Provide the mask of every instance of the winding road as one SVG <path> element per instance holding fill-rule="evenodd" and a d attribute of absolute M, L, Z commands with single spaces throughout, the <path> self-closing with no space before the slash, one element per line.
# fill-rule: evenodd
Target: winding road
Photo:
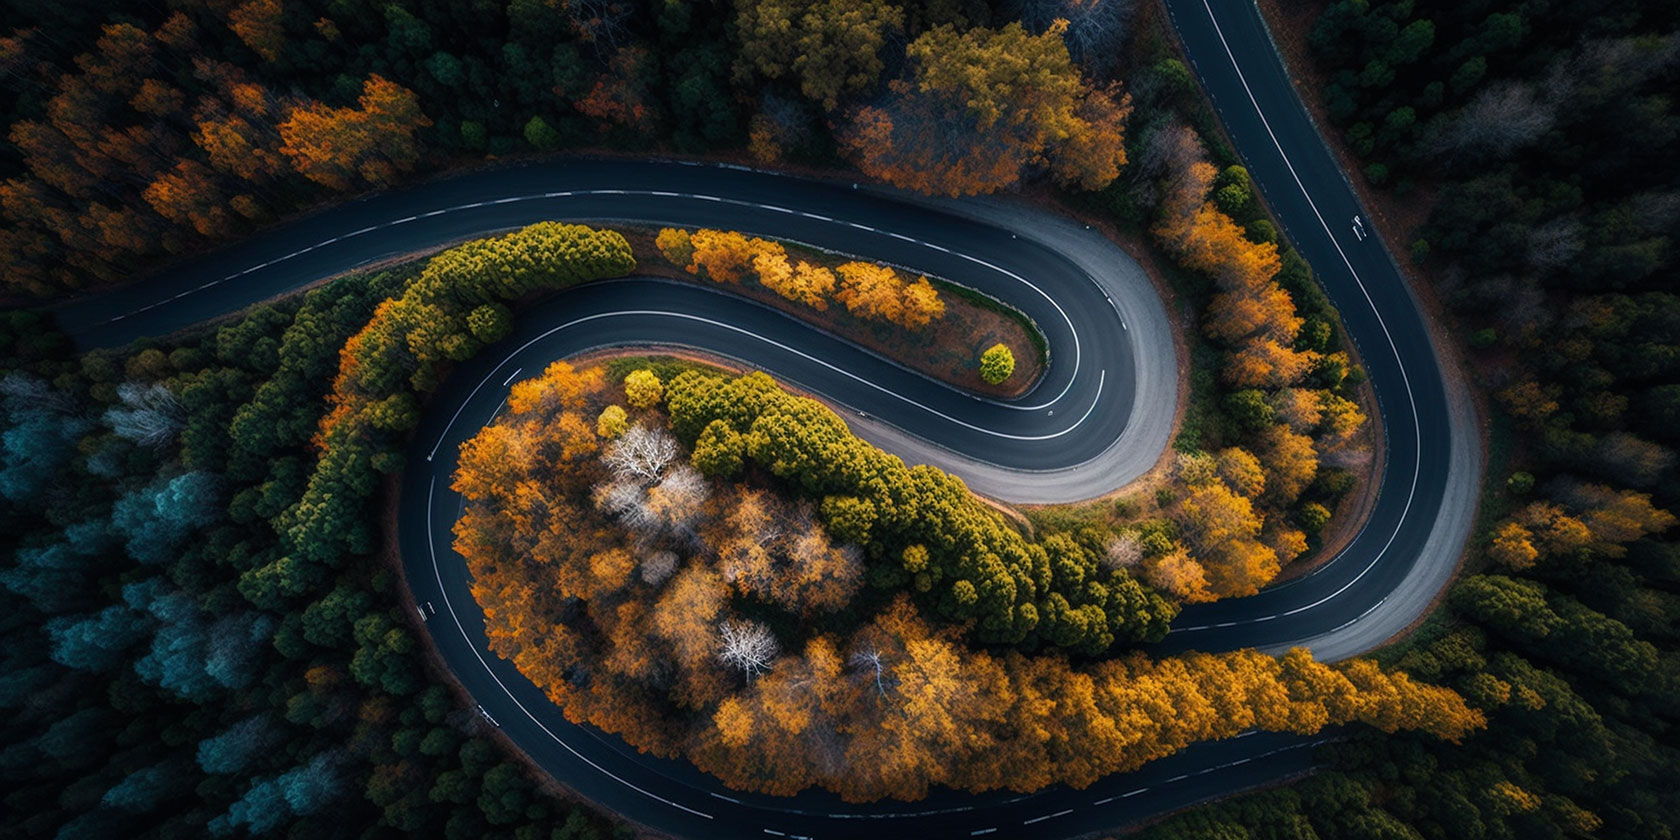
<path fill-rule="evenodd" d="M 600 346 L 657 344 L 706 350 L 770 372 L 839 405 L 860 434 L 913 462 L 935 463 L 988 495 L 1012 501 L 1060 502 L 1088 498 L 1124 485 L 1151 467 L 1168 443 L 1177 395 L 1177 365 L 1169 317 L 1143 271 L 1113 243 L 1069 220 L 1015 203 L 988 200 L 936 201 L 871 188 L 688 162 L 564 160 L 488 169 L 362 199 L 319 212 L 126 288 L 69 303 L 57 310 L 60 324 L 83 347 L 112 346 L 181 329 L 360 265 L 549 218 L 732 228 L 891 262 L 973 286 L 1026 312 L 1043 329 L 1053 353 L 1044 378 L 1030 393 L 1010 402 L 984 399 L 936 383 L 767 307 L 699 286 L 631 277 L 578 287 L 520 314 L 515 334 L 457 369 L 433 400 L 415 438 L 402 489 L 399 530 L 409 586 L 438 652 L 496 725 L 547 771 L 587 798 L 661 831 L 685 837 L 1071 836 L 1135 821 L 1307 770 L 1316 738 L 1260 733 L 1202 745 L 1081 791 L 1056 788 L 1032 795 L 940 793 L 917 803 L 847 804 L 819 791 L 782 799 L 731 792 L 686 764 L 640 756 L 615 737 L 571 724 L 513 665 L 489 654 L 464 565 L 449 547 L 462 500 L 448 490 L 457 446 L 499 411 L 511 384 L 559 358 Z M 1376 507 L 1352 544 L 1313 574 L 1246 598 L 1186 609 L 1159 651 L 1308 645 L 1320 659 L 1344 658 L 1380 645 L 1418 620 L 1450 579 L 1472 519 L 1480 478 L 1478 429 L 1468 396 L 1444 379 L 1419 307 L 1378 237 L 1359 239 L 1349 227 L 1358 201 L 1293 91 L 1255 9 L 1249 3 L 1166 0 L 1187 52 L 1259 187 L 1339 308 L 1378 396 L 1388 450 Z"/>

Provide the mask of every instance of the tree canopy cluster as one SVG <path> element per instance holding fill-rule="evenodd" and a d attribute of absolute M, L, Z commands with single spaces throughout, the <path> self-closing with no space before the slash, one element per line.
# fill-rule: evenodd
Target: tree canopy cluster
<path fill-rule="evenodd" d="M 673 0 L 659 3 L 523 0 L 474 4 L 248 0 L 220 3 L 191 0 L 144 8 L 97 1 L 75 5 L 15 2 L 0 37 L 0 108 L 13 152 L 0 171 L 0 278 L 9 293 L 45 297 L 94 288 L 244 233 L 334 196 L 388 187 L 415 173 L 527 152 L 599 148 L 701 151 L 744 146 L 760 160 L 832 165 L 841 152 L 874 175 L 904 186 L 940 193 L 990 192 L 1047 172 L 1059 182 L 1089 188 L 1111 181 L 1124 161 L 1125 99 L 1108 76 L 1133 0 L 1036 0 L 1007 8 L 975 0 L 901 6 L 878 0 Z M 1018 14 L 1027 22 L 985 28 Z"/>
<path fill-rule="evenodd" d="M 672 429 L 704 459 L 717 447 L 782 479 L 792 491 L 817 503 L 822 521 L 836 537 L 863 547 L 870 560 L 871 583 L 883 588 L 911 588 L 926 607 L 951 620 L 974 620 L 979 640 L 1012 644 L 1046 643 L 1091 654 L 1117 644 L 1162 637 L 1177 606 L 1121 570 L 1100 563 L 1101 545 L 1063 536 L 1040 543 L 1026 540 L 991 508 L 971 495 L 960 480 L 929 466 L 908 467 L 900 460 L 856 438 L 837 415 L 816 401 L 787 394 L 762 372 L 731 379 L 696 371 L 685 373 L 667 384 L 666 401 Z"/>
<path fill-rule="evenodd" d="M 343 344 L 369 321 L 378 305 L 416 279 L 408 267 L 343 279 L 170 342 L 70 357 L 44 324 L 23 313 L 0 318 L 5 373 L 0 376 L 0 525 L 7 551 L 0 569 L 0 709 L 0 771 L 9 832 L 31 837 L 339 836 L 370 830 L 466 838 L 530 836 L 599 840 L 611 834 L 606 819 L 543 794 L 521 764 L 500 755 L 462 700 L 427 674 L 401 584 L 375 564 L 336 562 L 281 604 L 247 598 L 240 579 L 289 553 L 274 521 L 303 497 L 319 456 L 312 443 Z M 377 472 L 349 503 L 357 524 L 375 517 L 366 507 Z"/>
<path fill-rule="evenodd" d="M 730 231 L 707 229 L 691 231 L 665 227 L 656 236 L 656 245 L 664 258 L 688 273 L 724 284 L 737 284 L 751 279 L 785 299 L 825 312 L 831 300 L 842 304 L 854 317 L 891 324 L 917 331 L 945 315 L 945 303 L 925 276 L 910 282 L 895 268 L 871 262 L 850 260 L 831 268 L 804 260 L 792 260 L 781 243 Z"/>
<path fill-rule="evenodd" d="M 1680 766 L 1672 735 L 1680 713 L 1680 547 L 1675 541 L 1680 370 L 1675 363 L 1680 307 L 1672 288 L 1679 167 L 1670 152 L 1680 129 L 1672 92 L 1680 80 L 1680 7 L 1661 3 L 1491 2 L 1451 4 L 1350 0 L 1328 3 L 1310 31 L 1312 58 L 1329 81 L 1322 100 L 1342 139 L 1363 164 L 1365 180 L 1403 202 L 1427 203 L 1428 222 L 1414 234 L 1410 256 L 1450 310 L 1455 335 L 1467 339 L 1497 411 L 1494 439 L 1513 441 L 1492 463 L 1485 529 L 1476 542 L 1480 572 L 1464 579 L 1416 640 L 1387 658 L 1415 676 L 1452 685 L 1488 714 L 1489 728 L 1451 749 L 1410 738 L 1361 738 L 1321 751 L 1334 770 L 1306 784 L 1176 819 L 1145 834 L 1152 840 L 1195 837 L 1638 838 L 1670 836 L 1680 829 L 1680 797 L 1671 781 Z"/>
<path fill-rule="evenodd" d="M 1582 3 L 1554 3 L 1543 12 L 1515 2 L 1426 11 L 1403 3 L 1336 4 L 1329 8 L 1313 29 L 1314 55 L 1337 82 L 1326 102 L 1356 152 L 1400 193 L 1427 181 L 1439 192 L 1412 252 L 1438 278 L 1442 296 L 1462 319 L 1474 345 L 1514 360 L 1494 387 L 1502 406 L 1535 441 L 1541 482 L 1555 469 L 1643 491 L 1674 484 L 1680 430 L 1680 364 L 1675 363 L 1680 302 L 1672 292 L 1680 169 L 1668 153 L 1680 132 L 1671 90 L 1680 79 L 1680 18 L 1669 5 L 1632 4 L 1614 11 Z M 1659 506 L 1680 500 L 1662 493 Z"/>
<path fill-rule="evenodd" d="M 1033 34 L 1016 22 L 997 29 L 960 30 L 948 25 L 931 29 L 907 45 L 909 78 L 893 81 L 884 100 L 860 108 L 840 135 L 841 145 L 867 175 L 925 193 L 952 195 L 988 193 L 1017 184 L 1029 169 L 1047 169 L 1059 182 L 1085 189 L 1100 189 L 1114 180 L 1125 162 L 1124 125 L 1130 106 L 1117 87 L 1094 86 L 1073 62 L 1063 38 L 1067 23 L 1059 20 L 1041 34 Z"/>
<path fill-rule="evenodd" d="M 268 563 L 248 570 L 240 579 L 240 591 L 254 602 L 277 610 L 315 587 L 353 555 L 370 553 L 378 541 L 362 510 L 382 475 L 399 470 L 403 437 L 419 420 L 419 395 L 434 388 L 440 362 L 467 359 L 485 344 L 503 337 L 512 325 L 505 304 L 531 292 L 559 289 L 582 281 L 626 274 L 635 266 L 628 244 L 619 233 L 574 225 L 539 223 L 507 235 L 463 244 L 431 258 L 401 294 L 377 305 L 370 320 L 343 344 L 326 414 L 312 438 L 321 458 L 309 475 L 301 498 L 274 517 L 287 552 Z"/>
<path fill-rule="evenodd" d="M 1209 452 L 1198 439 L 1180 434 L 1177 474 L 1184 495 L 1168 509 L 1197 564 L 1186 564 L 1179 551 L 1158 552 L 1150 573 L 1155 583 L 1187 601 L 1253 593 L 1309 547 L 1309 541 L 1330 519 L 1326 502 L 1340 494 L 1314 490 L 1322 454 L 1343 447 L 1367 420 L 1357 401 L 1349 356 L 1333 346 L 1332 316 L 1321 303 L 1309 318 L 1299 314 L 1292 294 L 1279 283 L 1286 264 L 1275 243 L 1267 240 L 1245 171 L 1233 166 L 1222 173 L 1206 160 L 1197 133 L 1180 123 L 1159 128 L 1152 141 L 1166 147 L 1161 153 L 1160 207 L 1153 233 L 1183 265 L 1211 279 L 1214 290 L 1204 316 L 1203 331 L 1222 351 L 1223 406 L 1230 446 Z M 1253 217 L 1250 228 L 1237 224 L 1229 212 Z M 1294 273 L 1305 273 L 1299 257 L 1290 252 Z M 1325 477 L 1341 483 L 1346 474 L 1326 471 Z"/>
<path fill-rule="evenodd" d="M 826 409 L 782 392 L 761 375 L 729 380 L 690 370 L 663 384 L 669 421 L 649 395 L 659 378 L 639 369 L 615 389 L 597 367 L 580 370 L 558 361 L 539 377 L 515 385 L 505 414 L 463 446 L 454 485 L 469 501 L 455 528 L 457 549 L 468 561 L 493 651 L 513 662 L 576 720 L 588 721 L 656 754 L 684 756 L 733 786 L 780 795 L 820 785 L 851 799 L 921 798 L 933 784 L 964 789 L 1033 791 L 1057 783 L 1081 787 L 1204 740 L 1234 736 L 1250 728 L 1309 733 L 1352 721 L 1458 739 L 1482 723 L 1458 695 L 1358 661 L 1332 667 L 1315 663 L 1304 649 L 1278 659 L 1250 651 L 1152 660 L 1141 654 L 1075 667 L 1061 651 L 992 653 L 963 643 L 963 628 L 979 625 L 981 638 L 1042 641 L 1098 651 L 1063 629 L 1064 598 L 1051 582 L 1038 582 L 1047 625 L 994 632 L 983 595 L 1013 582 L 961 576 L 1002 564 L 964 562 L 957 550 L 1007 552 L 1037 566 L 1038 579 L 1084 575 L 1083 593 L 1139 588 L 1122 574 L 1098 569 L 1090 551 L 1064 538 L 1044 547 L 1023 541 L 953 480 L 928 470 L 919 481 L 896 460 L 855 441 Z M 828 452 L 836 467 L 826 471 L 805 459 L 816 448 Z M 916 600 L 940 610 L 944 628 L 924 618 Z M 810 494 L 797 502 L 781 495 L 782 485 Z M 860 598 L 866 580 L 886 598 Z M 833 422 L 790 423 L 823 412 Z M 631 425 L 591 423 L 610 414 Z"/>

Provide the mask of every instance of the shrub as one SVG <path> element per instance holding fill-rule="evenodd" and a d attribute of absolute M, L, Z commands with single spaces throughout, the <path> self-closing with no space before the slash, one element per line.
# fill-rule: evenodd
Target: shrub
<path fill-rule="evenodd" d="M 664 394 L 664 386 L 658 376 L 648 369 L 640 369 L 629 374 L 624 381 L 626 397 L 631 406 L 644 409 L 653 407 L 660 402 Z"/>
<path fill-rule="evenodd" d="M 1309 502 L 1301 507 L 1298 518 L 1300 524 L 1305 531 L 1312 534 L 1318 534 L 1331 519 L 1331 511 L 1323 505 L 1315 502 Z"/>
<path fill-rule="evenodd" d="M 1010 378 L 1014 371 L 1015 362 L 1013 354 L 1007 346 L 998 343 L 989 348 L 981 355 L 980 362 L 981 378 L 989 384 L 995 385 L 1000 384 Z"/>
<path fill-rule="evenodd" d="M 596 430 L 600 437 L 608 439 L 615 439 L 621 436 L 628 428 L 627 414 L 623 407 L 616 405 L 610 405 L 598 415 Z"/>

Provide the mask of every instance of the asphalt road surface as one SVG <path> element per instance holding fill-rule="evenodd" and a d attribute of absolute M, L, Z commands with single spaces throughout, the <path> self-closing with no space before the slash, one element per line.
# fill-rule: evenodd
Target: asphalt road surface
<path fill-rule="evenodd" d="M 399 528 L 410 591 L 440 654 L 494 723 L 544 768 L 584 796 L 655 829 L 686 837 L 1061 837 L 1118 826 L 1305 771 L 1322 739 L 1263 733 L 1203 745 L 1080 791 L 1057 788 L 1031 795 L 940 792 L 924 801 L 852 805 L 819 791 L 782 799 L 732 792 L 685 764 L 640 756 L 618 738 L 574 725 L 510 664 L 489 654 L 464 565 L 449 547 L 461 500 L 448 490 L 456 447 L 499 411 L 511 383 L 558 359 L 593 347 L 653 344 L 704 349 L 764 370 L 833 401 L 861 434 L 914 462 L 935 463 L 992 496 L 1014 501 L 1070 501 L 1125 485 L 1155 462 L 1170 438 L 1177 370 L 1167 315 L 1142 272 L 1119 248 L 1066 219 L 1006 201 L 927 201 L 879 190 L 692 163 L 570 160 L 484 170 L 363 199 L 322 211 L 126 288 L 64 305 L 59 322 L 85 348 L 183 329 L 357 266 L 548 218 L 732 228 L 883 260 L 973 286 L 1026 311 L 1047 335 L 1052 355 L 1043 381 L 1019 400 L 985 400 L 938 384 L 766 307 L 693 285 L 633 277 L 572 289 L 520 315 L 516 334 L 456 370 L 427 409 L 404 477 Z M 1340 659 L 1379 645 L 1417 620 L 1449 580 L 1471 522 L 1480 471 L 1475 418 L 1462 391 L 1443 379 L 1421 312 L 1379 239 L 1354 235 L 1357 200 L 1293 92 L 1255 10 L 1248 4 L 1167 0 L 1175 25 L 1251 174 L 1336 303 L 1377 393 L 1389 450 L 1377 505 L 1355 541 L 1317 572 L 1254 596 L 1186 609 L 1159 652 L 1308 645 L 1320 659 Z"/>

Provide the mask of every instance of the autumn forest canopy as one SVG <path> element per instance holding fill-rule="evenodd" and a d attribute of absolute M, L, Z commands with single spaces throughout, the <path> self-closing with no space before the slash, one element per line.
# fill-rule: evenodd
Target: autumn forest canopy
<path fill-rule="evenodd" d="M 1111 183 L 1126 160 L 1123 127 L 1129 100 L 1096 58 L 1119 47 L 1125 3 L 1046 5 L 1031 28 L 993 17 L 984 5 L 955 3 L 910 10 L 875 0 L 861 4 L 772 0 L 734 4 L 671 2 L 644 9 L 625 2 L 514 0 L 504 6 L 335 4 L 247 0 L 241 3 L 181 4 L 102 17 L 93 8 L 23 5 L 17 27 L 0 35 L 10 153 L 0 171 L 0 274 L 10 295 L 50 297 L 118 282 L 134 271 L 233 237 L 323 199 L 388 186 L 454 161 L 563 149 L 675 148 L 689 152 L 746 145 L 759 161 L 815 161 L 839 151 L 871 177 L 925 192 L 954 195 L 995 191 L 1042 172 L 1067 185 L 1090 190 Z"/>
<path fill-rule="evenodd" d="M 788 395 L 761 373 L 735 380 L 692 369 L 665 383 L 646 368 L 610 384 L 599 367 L 577 369 L 561 361 L 513 388 L 505 414 L 464 445 L 453 487 L 469 500 L 454 544 L 473 572 L 473 594 L 486 609 L 492 650 L 514 662 L 575 720 L 588 721 L 658 755 L 682 755 L 734 786 L 785 795 L 819 784 L 853 799 L 920 798 L 930 786 L 1031 791 L 1055 782 L 1083 786 L 1195 743 L 1255 728 L 1304 733 L 1352 721 L 1458 739 L 1482 722 L 1452 691 L 1419 685 L 1364 660 L 1324 667 L 1300 649 L 1279 660 L 1251 651 L 1153 660 L 1141 654 L 1077 666 L 1058 647 L 1097 653 L 1115 642 L 1160 634 L 1173 609 L 1090 546 L 1063 535 L 1027 542 L 954 479 L 928 467 L 911 467 L 853 437 L 835 414 L 812 400 Z M 993 654 L 974 641 L 1033 643 Z"/>
<path fill-rule="evenodd" d="M 850 801 L 1087 785 L 1204 742 L 1249 732 L 1334 733 L 1308 778 L 1159 821 L 1143 837 L 1525 840 L 1670 837 L 1679 829 L 1680 613 L 1680 302 L 1672 287 L 1679 222 L 1680 5 L 1632 0 L 1344 0 L 1260 5 L 1309 106 L 1358 185 L 1487 408 L 1487 481 L 1462 575 L 1413 634 L 1365 658 L 1320 664 L 1306 651 L 1151 654 L 1185 606 L 1247 596 L 1331 554 L 1358 530 L 1383 446 L 1376 401 L 1336 311 L 1225 137 L 1159 2 L 1151 0 L 415 0 L 176 0 L 160 4 L 0 0 L 0 301 L 0 417 L 0 796 L 8 829 L 26 837 L 427 836 L 571 840 L 632 836 L 624 819 L 562 795 L 480 715 L 432 647 L 390 527 L 419 424 L 459 366 L 504 346 L 524 314 L 580 285 L 645 272 L 767 304 L 883 355 L 942 357 L 916 369 L 985 396 L 1038 375 L 1051 351 L 1025 317 L 946 278 L 717 226 L 642 227 L 545 221 L 356 272 L 175 334 L 79 353 L 39 306 L 135 280 L 316 208 L 487 163 L 563 154 L 671 155 L 808 172 L 942 196 L 1021 193 L 1114 236 L 1156 276 L 1179 323 L 1186 398 L 1169 450 L 1142 483 L 1086 504 L 1006 508 L 972 494 L 959 478 L 864 443 L 832 408 L 771 378 L 631 348 L 524 370 L 436 487 L 461 494 L 450 558 L 467 566 L 493 654 L 511 662 L 566 715 L 650 755 L 685 760 L 734 788 L 778 796 L 823 789 Z"/>

